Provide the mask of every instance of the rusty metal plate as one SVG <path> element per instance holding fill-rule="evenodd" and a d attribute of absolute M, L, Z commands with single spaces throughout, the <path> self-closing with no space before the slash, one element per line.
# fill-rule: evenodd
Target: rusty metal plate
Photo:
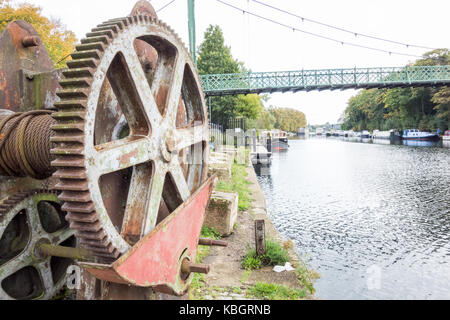
<path fill-rule="evenodd" d="M 186 258 L 191 261 L 195 261 L 200 232 L 204 221 L 205 213 L 211 194 L 215 177 L 213 176 L 208 179 L 196 192 L 173 213 L 161 223 L 118 260 L 110 265 L 106 265 L 87 263 L 79 263 L 83 267 L 97 278 L 106 281 L 131 285 L 141 287 L 153 287 L 155 291 L 178 295 L 183 294 L 187 289 L 192 276 L 183 279 L 180 272 L 182 260 Z"/>

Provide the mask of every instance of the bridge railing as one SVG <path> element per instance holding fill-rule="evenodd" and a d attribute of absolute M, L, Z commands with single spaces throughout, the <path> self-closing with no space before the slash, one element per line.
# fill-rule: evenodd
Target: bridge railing
<path fill-rule="evenodd" d="M 216 93 L 244 93 L 268 91 L 311 90 L 325 88 L 357 88 L 366 86 L 379 87 L 398 84 L 421 84 L 425 83 L 429 84 L 450 83 L 450 66 L 409 66 L 404 67 L 363 68 L 333 69 L 312 70 L 269 72 L 252 72 L 237 74 L 221 74 L 205 75 L 201 77 L 204 89 L 207 95 L 213 95 Z"/>

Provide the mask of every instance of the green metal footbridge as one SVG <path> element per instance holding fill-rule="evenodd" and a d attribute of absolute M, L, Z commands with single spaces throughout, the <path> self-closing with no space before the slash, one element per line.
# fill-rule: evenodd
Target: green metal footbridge
<path fill-rule="evenodd" d="M 434 87 L 450 85 L 450 65 L 444 66 L 419 66 L 397 67 L 367 68 L 333 69 L 269 72 L 252 72 L 237 74 L 213 74 L 200 76 L 206 96 L 217 96 L 258 93 L 291 92 L 319 90 L 335 90 L 377 88 L 414 87 Z"/>

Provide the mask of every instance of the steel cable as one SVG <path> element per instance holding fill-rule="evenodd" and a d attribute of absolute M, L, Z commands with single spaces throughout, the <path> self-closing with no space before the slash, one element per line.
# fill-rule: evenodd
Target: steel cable
<path fill-rule="evenodd" d="M 56 122 L 51 116 L 52 111 L 39 110 L 22 113 L 16 113 L 12 115 L 0 118 L 0 170 L 3 175 L 18 177 L 22 177 L 29 176 L 36 179 L 41 179 L 48 178 L 52 173 L 52 169 L 50 164 L 53 158 L 50 153 L 51 145 L 50 138 L 54 134 L 51 128 Z"/>

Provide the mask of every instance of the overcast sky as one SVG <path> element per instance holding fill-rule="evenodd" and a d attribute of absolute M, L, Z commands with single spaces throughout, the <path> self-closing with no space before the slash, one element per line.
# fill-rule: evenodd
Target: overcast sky
<path fill-rule="evenodd" d="M 204 32 L 209 24 L 218 24 L 224 32 L 226 45 L 230 46 L 233 57 L 243 62 L 253 71 L 282 71 L 306 69 L 402 66 L 416 59 L 412 57 L 387 54 L 339 44 L 318 38 L 265 21 L 225 6 L 216 0 L 195 0 L 196 18 L 197 47 L 201 43 Z M 450 38 L 447 33 L 450 29 L 450 0 L 379 0 L 375 1 L 359 0 L 311 0 L 307 1 L 279 0 L 259 0 L 265 3 L 306 18 L 322 22 L 356 32 L 405 43 L 435 48 L 450 47 Z M 128 15 L 136 1 L 132 0 L 115 1 L 111 0 L 24 0 L 42 7 L 45 16 L 58 18 L 81 39 L 96 25 L 109 19 Z M 272 94 L 268 104 L 280 107 L 292 107 L 305 113 L 310 124 L 335 123 L 346 107 L 348 100 L 357 91 L 346 91 Z M 228 3 L 254 13 L 303 30 L 316 33 L 339 40 L 377 48 L 389 51 L 406 53 L 419 56 L 428 50 L 401 46 L 340 32 L 301 20 L 260 5 L 250 0 L 222 0 Z M 159 18 L 169 24 L 182 38 L 188 47 L 188 33 L 187 0 L 174 0 L 176 1 L 158 13 Z M 152 4 L 157 11 L 172 0 L 152 0 Z"/>

